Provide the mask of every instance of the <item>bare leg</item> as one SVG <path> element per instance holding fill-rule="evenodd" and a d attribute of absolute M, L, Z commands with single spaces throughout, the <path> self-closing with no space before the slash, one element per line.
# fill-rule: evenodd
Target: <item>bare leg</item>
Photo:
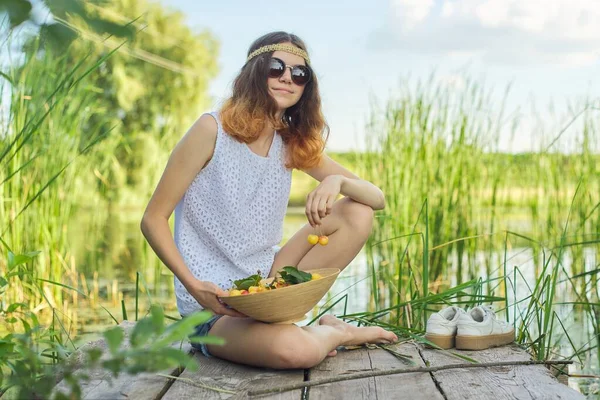
<path fill-rule="evenodd" d="M 243 364 L 280 369 L 310 368 L 320 363 L 331 352 L 341 345 L 359 345 L 365 343 L 391 343 L 397 340 L 396 335 L 379 327 L 356 327 L 345 323 L 332 316 L 324 316 L 319 322 L 319 326 L 300 327 L 293 325 L 274 325 L 258 322 L 248 318 L 238 318 L 225 316 L 218 320 L 210 331 L 210 334 L 225 338 L 226 342 L 225 346 L 208 346 L 209 351 L 214 355 L 220 358 Z"/>
<path fill-rule="evenodd" d="M 335 355 L 335 349 L 341 345 L 358 345 L 366 343 L 388 343 L 397 341 L 396 334 L 379 327 L 356 327 L 341 321 L 332 316 L 324 316 L 319 322 L 319 326 L 300 327 L 293 325 L 272 325 L 258 322 L 248 318 L 238 318 L 225 316 L 217 321 L 209 333 L 226 339 L 225 346 L 208 346 L 209 351 L 217 357 L 244 364 L 281 369 L 296 368 L 310 368 L 318 364 L 326 357 Z M 283 247 L 276 256 L 271 269 L 270 277 L 285 265 L 294 265 L 301 269 L 308 269 L 330 267 L 344 269 L 357 255 L 371 233 L 373 218 L 373 209 L 346 197 L 334 203 L 331 214 L 322 220 L 321 232 L 329 237 L 329 244 L 325 246 L 312 246 L 306 241 L 308 234 L 316 232 L 308 223 L 296 233 Z"/>
<path fill-rule="evenodd" d="M 344 269 L 358 254 L 371 233 L 373 221 L 373 211 L 369 206 L 356 202 L 349 198 L 344 198 L 335 202 L 332 209 L 332 213 L 323 219 L 320 229 L 322 233 L 329 236 L 329 242 L 328 246 L 312 245 L 307 242 L 307 235 L 317 232 L 308 223 L 298 231 L 281 249 L 276 256 L 271 269 L 270 276 L 274 275 L 278 270 L 287 265 L 296 266 L 300 269 L 335 268 Z"/>
<path fill-rule="evenodd" d="M 334 203 L 331 214 L 322 220 L 322 225 L 317 229 L 307 224 L 296 233 L 283 247 L 277 254 L 272 266 L 269 276 L 274 276 L 277 271 L 287 265 L 293 265 L 302 270 L 319 268 L 324 267 L 344 269 L 354 258 L 363 246 L 371 232 L 373 221 L 373 210 L 366 205 L 356 202 L 349 198 L 342 198 Z M 329 243 L 326 247 L 318 245 L 314 246 L 307 242 L 307 235 L 318 232 L 330 237 Z M 337 351 L 332 349 L 327 356 L 335 356 Z"/>

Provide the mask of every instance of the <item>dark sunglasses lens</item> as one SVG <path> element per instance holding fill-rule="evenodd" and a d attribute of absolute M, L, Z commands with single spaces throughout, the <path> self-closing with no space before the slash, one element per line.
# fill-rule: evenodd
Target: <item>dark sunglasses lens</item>
<path fill-rule="evenodd" d="M 276 58 L 272 58 L 270 62 L 269 75 L 269 77 L 274 78 L 280 77 L 284 73 L 285 67 L 284 63 L 280 60 Z"/>
<path fill-rule="evenodd" d="M 303 85 L 309 82 L 311 76 L 310 71 L 307 67 L 303 66 L 295 66 L 292 70 L 292 79 L 295 83 L 299 85 Z"/>

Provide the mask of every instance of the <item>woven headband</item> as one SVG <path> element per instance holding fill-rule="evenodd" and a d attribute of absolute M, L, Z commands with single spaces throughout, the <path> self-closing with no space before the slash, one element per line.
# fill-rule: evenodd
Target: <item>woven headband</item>
<path fill-rule="evenodd" d="M 248 57 L 246 63 L 256 56 L 265 53 L 279 50 L 283 51 L 300 56 L 304 58 L 307 64 L 311 63 L 310 62 L 307 52 L 297 47 L 292 45 L 282 44 L 273 44 L 269 45 L 263 46 L 252 52 Z"/>

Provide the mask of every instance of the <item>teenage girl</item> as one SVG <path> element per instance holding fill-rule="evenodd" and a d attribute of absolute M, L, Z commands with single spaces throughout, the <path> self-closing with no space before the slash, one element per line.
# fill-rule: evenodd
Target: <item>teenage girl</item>
<path fill-rule="evenodd" d="M 213 311 L 214 316 L 195 330 L 198 335 L 211 334 L 225 339 L 226 345 L 197 345 L 203 354 L 249 365 L 277 368 L 309 368 L 319 364 L 326 356 L 335 356 L 337 346 L 370 343 L 390 343 L 398 340 L 395 334 L 379 327 L 356 327 L 329 315 L 322 316 L 318 326 L 275 325 L 254 321 L 218 301 L 235 280 L 259 272 L 263 277 L 272 276 L 285 265 L 292 265 L 302 270 L 328 267 L 344 269 L 360 251 L 372 231 L 373 211 L 385 208 L 384 195 L 378 187 L 360 178 L 324 154 L 328 130 L 322 114 L 318 84 L 304 42 L 295 35 L 284 32 L 273 32 L 259 38 L 250 45 L 246 61 L 234 82 L 232 95 L 217 112 L 202 115 L 191 127 L 174 149 L 158 185 L 147 206 L 141 224 L 143 234 L 157 255 L 174 274 L 177 305 L 182 316 L 204 309 Z M 294 168 L 304 172 L 321 183 L 307 197 L 306 208 L 307 223 L 280 250 L 277 246 L 282 239 L 282 229 L 291 186 L 291 172 Z M 307 236 L 318 232 L 329 237 L 328 246 L 314 246 L 307 242 Z M 175 231 L 172 237 L 168 221 L 175 210 Z"/>

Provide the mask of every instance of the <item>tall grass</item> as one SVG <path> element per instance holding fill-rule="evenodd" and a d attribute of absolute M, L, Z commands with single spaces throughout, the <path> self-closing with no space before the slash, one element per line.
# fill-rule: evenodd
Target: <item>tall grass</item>
<path fill-rule="evenodd" d="M 21 65 L 14 64 L 5 69 L 0 84 L 8 97 L 0 124 L 0 238 L 5 244 L 3 252 L 9 247 L 17 254 L 36 249 L 41 254 L 26 265 L 28 271 L 23 282 L 14 276 L 2 300 L 8 303 L 23 303 L 36 312 L 42 323 L 54 322 L 56 313 L 66 320 L 66 330 L 78 332 L 90 315 L 83 315 L 84 321 L 78 321 L 78 309 L 99 310 L 99 305 L 120 312 L 125 289 L 117 283 L 125 280 L 91 271 L 88 264 L 118 265 L 123 253 L 129 255 L 130 247 L 142 250 L 133 258 L 137 265 L 125 259 L 121 261 L 126 267 L 118 272 L 127 274 L 127 281 L 134 282 L 137 270 L 143 270 L 139 288 L 143 292 L 160 276 L 155 272 L 146 275 L 145 265 L 155 266 L 154 271 L 160 271 L 159 262 L 145 246 L 140 236 L 133 246 L 122 247 L 120 225 L 106 225 L 114 193 L 126 192 L 126 184 L 116 179 L 122 167 L 115 163 L 114 152 L 123 137 L 111 125 L 103 122 L 103 110 L 98 101 L 100 88 L 90 86 L 86 78 L 100 67 L 112 52 L 98 58 L 86 57 L 72 68 L 65 59 L 48 48 L 43 51 L 30 47 Z M 6 274 L 7 265 L 4 257 L 0 257 L 0 274 Z M 154 161 L 160 163 L 164 158 L 147 151 Z M 153 300 L 144 295 L 144 308 Z M 151 190 L 150 184 L 146 182 L 146 192 Z M 153 178 L 156 172 L 145 174 Z"/>
<path fill-rule="evenodd" d="M 47 255 L 31 266 L 31 284 L 40 279 L 59 282 L 70 272 L 65 262 L 69 254 L 61 253 L 61 249 L 67 248 L 65 227 L 76 203 L 78 190 L 74 177 L 77 173 L 77 167 L 68 167 L 79 162 L 79 156 L 86 153 L 102 136 L 108 133 L 96 129 L 88 123 L 94 104 L 94 97 L 79 88 L 85 85 L 80 83 L 101 61 L 87 65 L 83 62 L 69 73 L 65 73 L 61 60 L 47 52 L 42 55 L 31 57 L 19 68 L 12 68 L 7 74 L 10 79 L 10 108 L 7 121 L 2 122 L 0 161 L 2 168 L 0 175 L 0 190 L 3 201 L 0 207 L 1 235 L 4 241 L 11 244 L 17 253 L 29 249 L 38 249 Z M 19 290 L 8 290 L 8 301 L 25 302 L 33 309 L 42 303 L 40 296 L 26 285 Z M 48 285 L 45 290 L 53 305 L 63 305 L 62 288 Z"/>
<path fill-rule="evenodd" d="M 386 195 L 387 207 L 384 214 L 378 215 L 375 234 L 369 244 L 378 243 L 370 254 L 377 263 L 386 263 L 390 272 L 383 280 L 390 279 L 400 285 L 400 279 L 409 275 L 400 273 L 415 263 L 425 264 L 418 252 L 404 254 L 405 245 L 412 237 L 390 240 L 413 231 L 424 232 L 421 204 L 427 198 L 429 214 L 428 223 L 431 250 L 426 276 L 413 269 L 420 282 L 429 282 L 434 288 L 466 280 L 489 271 L 501 261 L 502 231 L 513 228 L 523 234 L 531 234 L 543 243 L 554 242 L 561 237 L 563 225 L 572 201 L 574 201 L 569 227 L 570 239 L 589 237 L 598 234 L 600 193 L 598 141 L 599 135 L 596 121 L 600 115 L 598 111 L 588 108 L 581 114 L 577 129 L 581 130 L 573 154 L 566 155 L 550 150 L 524 155 L 499 154 L 499 131 L 518 129 L 518 121 L 504 111 L 504 99 L 497 105 L 492 100 L 491 94 L 475 82 L 466 79 L 466 87 L 459 91 L 448 89 L 433 79 L 423 84 L 401 87 L 396 98 L 390 101 L 383 112 L 373 111 L 369 128 L 370 150 L 360 157 L 359 166 L 362 174 L 380 186 Z M 581 272 L 581 253 L 569 250 L 578 262 L 571 263 L 574 273 Z M 574 191 L 580 182 L 580 194 L 573 199 Z M 525 230 L 510 219 L 525 223 Z M 417 287 L 422 296 L 428 290 Z M 548 133 L 547 144 L 554 137 Z M 414 221 L 421 221 L 412 230 Z"/>
<path fill-rule="evenodd" d="M 383 111 L 374 110 L 370 122 L 370 150 L 359 157 L 360 173 L 383 189 L 387 200 L 387 209 L 376 217 L 375 230 L 366 247 L 371 283 L 370 310 L 349 316 L 414 334 L 424 331 L 428 315 L 446 304 L 470 306 L 495 302 L 501 316 L 513 323 L 518 333 L 518 340 L 540 359 L 562 356 L 583 359 L 598 348 L 599 333 L 597 276 L 600 257 L 600 159 L 598 119 L 600 114 L 592 101 L 584 102 L 554 129 L 539 129 L 540 151 L 526 154 L 504 154 L 499 151 L 499 131 L 519 132 L 519 120 L 504 110 L 505 95 L 496 105 L 491 94 L 482 86 L 468 79 L 463 90 L 453 90 L 432 78 L 427 82 L 400 88 L 396 98 L 389 102 Z M 568 128 L 570 153 L 561 152 L 563 137 Z M 586 332 L 574 332 L 571 327 L 580 325 L 579 317 L 586 323 Z"/>
<path fill-rule="evenodd" d="M 3 346 L 0 350 L 0 398 L 81 398 L 81 382 L 89 380 L 88 368 L 101 368 L 109 377 L 124 372 L 134 374 L 185 365 L 196 366 L 185 351 L 169 347 L 173 341 L 181 341 L 194 331 L 194 326 L 208 319 L 210 313 L 199 313 L 166 326 L 162 307 L 152 306 L 149 318 L 144 315 L 133 328 L 126 347 L 122 327 L 114 327 L 104 332 L 110 353 L 104 357 L 101 349 L 82 350 L 83 369 L 76 371 L 78 362 L 64 362 L 77 347 L 70 330 L 77 314 L 70 311 L 69 303 L 76 307 L 80 297 L 87 300 L 91 297 L 84 278 L 80 281 L 87 294 L 78 289 L 80 277 L 71 254 L 67 227 L 82 197 L 79 178 L 83 159 L 110 132 L 96 127 L 91 118 L 97 114 L 94 91 L 85 86 L 85 78 L 112 54 L 93 61 L 84 59 L 72 69 L 64 68 L 63 59 L 47 50 L 40 53 L 34 51 L 23 65 L 2 73 L 2 80 L 9 83 L 10 107 L 0 125 L 0 244 L 7 257 L 0 257 L 0 335 Z M 139 318 L 139 295 L 143 280 L 137 279 L 135 289 L 135 320 Z M 54 389 L 59 371 L 65 385 L 60 389 Z M 121 298 L 122 318 L 127 319 L 125 301 Z M 96 286 L 92 293 L 98 298 L 98 290 Z M 223 343 L 218 337 L 214 343 Z M 105 309 L 115 322 L 116 318 Z M 24 251 L 33 248 L 39 251 Z M 203 341 L 213 338 L 198 338 Z"/>

